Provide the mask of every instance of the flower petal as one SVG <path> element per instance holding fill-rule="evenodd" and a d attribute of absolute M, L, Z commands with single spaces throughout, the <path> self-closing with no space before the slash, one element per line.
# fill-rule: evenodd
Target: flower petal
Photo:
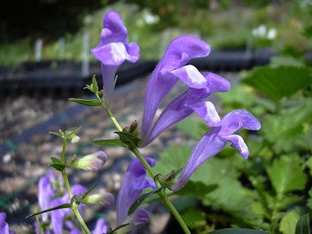
<path fill-rule="evenodd" d="M 233 144 L 230 145 L 232 146 L 230 147 L 236 148 L 245 159 L 247 159 L 249 155 L 249 150 L 246 144 L 241 136 L 237 135 L 231 135 L 227 136 L 222 137 Z"/>
<path fill-rule="evenodd" d="M 207 85 L 207 80 L 197 69 L 197 68 L 191 65 L 188 65 L 174 70 L 170 72 L 170 73 L 174 75 L 191 88 L 200 89 L 205 88 Z"/>
<path fill-rule="evenodd" d="M 99 218 L 96 223 L 95 227 L 92 232 L 92 234 L 106 234 L 108 230 L 108 227 L 104 218 Z"/>
<path fill-rule="evenodd" d="M 103 98 L 105 107 L 109 107 L 113 99 L 114 94 L 115 80 L 115 76 L 118 66 L 106 66 L 102 64 L 101 65 L 102 71 L 103 89 Z"/>
<path fill-rule="evenodd" d="M 206 133 L 200 140 L 196 146 L 195 146 L 189 159 L 186 165 L 181 174 L 178 178 L 176 182 L 171 188 L 175 191 L 176 191 L 182 188 L 187 182 L 192 175 L 205 161 L 219 153 L 224 147 L 226 145 L 226 141 L 218 137 L 218 132 L 219 134 L 220 127 L 216 127 L 218 128 L 213 128 Z"/>
<path fill-rule="evenodd" d="M 127 30 L 123 23 L 122 17 L 121 16 L 118 12 L 114 11 L 108 11 L 105 15 L 103 19 L 103 28 L 101 34 L 100 42 L 99 46 L 113 42 L 119 42 L 126 43 L 127 34 Z"/>
<path fill-rule="evenodd" d="M 208 81 L 208 89 L 209 89 L 211 93 L 216 92 L 225 92 L 229 91 L 231 86 L 229 81 L 222 77 L 214 73 L 210 72 L 206 73 L 203 73 L 203 74 Z"/>
<path fill-rule="evenodd" d="M 117 197 L 117 221 L 118 225 L 124 223 L 128 216 L 128 212 L 131 206 L 139 197 L 144 188 L 150 187 L 155 188 L 155 184 L 146 176 L 146 169 L 139 160 L 135 157 L 130 163 L 126 173 L 120 190 Z M 155 164 L 155 160 L 146 157 L 147 162 L 152 166 L 156 165 Z"/>
<path fill-rule="evenodd" d="M 143 121 L 141 129 L 141 135 L 144 140 L 150 132 L 155 115 L 160 103 L 163 99 L 173 87 L 177 81 L 177 77 L 173 76 L 170 72 L 179 68 L 183 66 L 188 63 L 190 59 L 198 57 L 202 57 L 207 56 L 210 52 L 210 46 L 205 42 L 195 37 L 189 35 L 185 35 L 176 38 L 170 43 L 163 57 L 156 67 L 147 85 L 145 97 L 144 112 Z"/>
<path fill-rule="evenodd" d="M 122 64 L 125 60 L 129 59 L 129 55 L 127 51 L 126 47 L 123 43 L 119 42 L 111 42 L 111 43 L 98 47 L 91 49 L 91 51 L 96 59 L 100 61 L 103 65 L 118 66 Z"/>
<path fill-rule="evenodd" d="M 149 221 L 149 213 L 146 209 L 140 208 L 136 210 L 131 216 L 132 216 L 131 219 L 131 224 L 138 225 L 146 223 Z"/>
<path fill-rule="evenodd" d="M 207 125 L 213 127 L 220 126 L 221 122 L 221 120 L 218 113 L 217 112 L 212 102 L 206 101 L 207 102 L 203 102 L 192 104 L 190 106 L 202 119 L 206 121 Z"/>
<path fill-rule="evenodd" d="M 55 192 L 53 189 L 48 176 L 44 176 L 40 178 L 38 184 L 38 202 L 41 210 L 45 210 L 50 208 L 50 205 L 51 199 Z M 48 213 L 43 213 L 42 215 L 42 219 L 43 221 L 47 221 L 48 219 Z"/>
<path fill-rule="evenodd" d="M 0 233 L 7 234 L 9 234 L 9 226 L 7 222 L 5 222 L 6 218 L 6 213 L 2 212 L 0 212 Z"/>
<path fill-rule="evenodd" d="M 137 43 L 133 42 L 129 44 L 126 44 L 126 48 L 128 53 L 128 61 L 132 63 L 134 63 L 138 61 L 140 54 L 140 49 Z"/>
<path fill-rule="evenodd" d="M 231 135 L 241 128 L 244 128 L 250 130 L 258 130 L 262 127 L 261 126 L 260 122 L 249 112 L 245 110 L 241 109 L 237 109 L 232 111 L 222 118 L 222 128 L 220 132 L 221 137 L 222 136 L 226 136 Z"/>

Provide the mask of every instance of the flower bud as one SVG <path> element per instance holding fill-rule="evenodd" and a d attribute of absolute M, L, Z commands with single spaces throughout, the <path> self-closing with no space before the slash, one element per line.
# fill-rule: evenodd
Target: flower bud
<path fill-rule="evenodd" d="M 132 216 L 130 216 L 130 221 L 131 219 L 130 223 L 134 225 L 139 225 L 147 223 L 149 220 L 149 215 L 148 211 L 142 208 L 137 209 L 135 212 L 134 212 Z"/>
<path fill-rule="evenodd" d="M 80 138 L 80 137 L 73 133 L 73 134 L 70 135 L 71 144 L 72 142 L 74 144 L 79 142 Z"/>
<path fill-rule="evenodd" d="M 80 159 L 78 159 L 72 160 L 71 165 L 70 165 L 72 168 L 79 169 L 94 171 L 98 171 L 103 166 L 107 159 L 107 155 L 102 151 L 99 151 L 92 154 L 85 156 Z"/>
<path fill-rule="evenodd" d="M 111 206 L 115 201 L 114 196 L 110 193 L 99 193 L 101 194 L 96 194 L 88 195 L 82 199 L 81 200 L 82 203 L 89 204 L 100 204 L 105 207 Z"/>

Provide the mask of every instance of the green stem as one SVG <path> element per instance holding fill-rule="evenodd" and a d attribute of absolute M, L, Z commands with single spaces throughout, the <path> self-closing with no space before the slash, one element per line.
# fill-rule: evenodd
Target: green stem
<path fill-rule="evenodd" d="M 61 163 L 64 164 L 65 164 L 65 155 L 67 144 L 67 137 L 64 137 L 63 140 L 63 145 L 61 157 Z"/>
<path fill-rule="evenodd" d="M 121 127 L 116 119 L 112 113 L 109 108 L 105 108 L 106 112 L 110 118 L 117 129 L 118 131 L 122 131 L 122 127 Z"/>
<path fill-rule="evenodd" d="M 65 168 L 62 172 L 62 174 L 65 185 L 66 188 L 70 197 L 70 200 L 73 196 L 73 195 L 70 184 L 68 178 L 67 174 L 65 170 Z"/>
<path fill-rule="evenodd" d="M 81 215 L 80 214 L 78 207 L 79 205 L 74 202 L 73 205 L 72 209 L 76 216 L 79 222 L 84 230 L 87 234 L 91 234 L 91 232 L 85 223 Z"/>
<path fill-rule="evenodd" d="M 167 207 L 171 212 L 179 223 L 181 227 L 184 231 L 187 234 L 191 234 L 187 226 L 179 213 L 175 208 L 168 198 L 164 190 L 160 190 L 158 193 L 159 196 Z M 158 181 L 153 178 L 155 178 L 155 174 L 152 169 L 151 167 L 145 159 L 144 157 L 135 146 L 131 146 L 133 147 L 129 148 L 141 162 L 144 166 L 151 177 L 155 180 L 155 184 L 156 184 L 158 188 L 161 188 L 162 186 Z M 116 128 L 120 131 L 122 131 L 122 129 L 115 117 L 114 117 L 112 112 L 107 108 L 104 107 L 108 115 L 114 124 Z"/>
<path fill-rule="evenodd" d="M 179 213 L 173 205 L 168 198 L 166 192 L 165 194 L 164 190 L 160 190 L 158 193 L 159 196 L 167 207 L 171 212 L 179 223 L 181 227 L 186 234 L 191 234 L 187 226 Z M 142 163 L 152 178 L 155 178 L 155 174 L 152 169 L 148 163 L 136 147 L 132 147 L 134 148 L 130 149 Z M 156 179 L 155 182 L 158 188 L 161 188 L 161 185 Z"/>
<path fill-rule="evenodd" d="M 73 201 L 73 195 L 69 181 L 65 168 L 63 171 L 62 169 L 62 174 L 65 186 L 67 190 L 70 197 L 70 201 L 72 201 L 72 210 L 77 218 L 80 224 L 84 230 L 87 234 L 91 234 L 91 233 L 84 221 L 79 212 L 78 206 L 80 206 L 74 201 Z M 64 137 L 62 153 L 61 157 L 61 161 L 64 166 L 65 164 L 65 155 L 67 143 L 67 139 L 68 138 Z"/>

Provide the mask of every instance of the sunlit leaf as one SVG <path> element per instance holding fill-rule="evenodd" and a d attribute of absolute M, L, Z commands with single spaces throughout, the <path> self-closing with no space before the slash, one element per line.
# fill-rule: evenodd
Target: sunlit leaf
<path fill-rule="evenodd" d="M 284 234 L 293 234 L 295 233 L 296 225 L 300 217 L 294 210 L 293 210 L 286 213 L 281 220 L 280 225 L 280 226 L 279 230 Z"/>
<path fill-rule="evenodd" d="M 312 70 L 307 67 L 284 66 L 274 67 L 265 66 L 253 69 L 242 82 L 246 84 L 251 86 L 260 92 L 264 93 L 275 101 L 278 102 L 281 98 L 290 96 L 299 90 L 307 87 L 312 84 Z"/>
<path fill-rule="evenodd" d="M 284 194 L 288 192 L 298 190 L 302 190 L 305 186 L 307 179 L 306 174 L 302 171 L 302 167 L 300 162 L 300 158 L 296 155 L 292 155 L 288 156 L 284 156 L 278 159 L 275 159 L 272 166 L 267 167 L 267 171 L 271 182 L 273 187 L 277 194 Z"/>

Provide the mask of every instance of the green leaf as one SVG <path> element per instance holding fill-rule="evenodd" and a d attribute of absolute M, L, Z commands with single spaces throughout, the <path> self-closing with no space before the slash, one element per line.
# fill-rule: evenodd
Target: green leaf
<path fill-rule="evenodd" d="M 49 132 L 49 134 L 55 135 L 62 138 L 63 136 L 64 135 L 60 132 Z"/>
<path fill-rule="evenodd" d="M 67 99 L 72 102 L 75 102 L 83 105 L 90 106 L 102 106 L 102 102 L 97 99 L 82 99 L 72 98 Z"/>
<path fill-rule="evenodd" d="M 281 210 L 283 210 L 289 206 L 300 201 L 301 201 L 301 200 L 300 196 L 296 195 L 290 195 L 288 196 L 284 196 L 283 199 L 276 204 L 274 205 L 276 205 L 276 209 Z"/>
<path fill-rule="evenodd" d="M 296 224 L 300 217 L 294 210 L 293 210 L 286 213 L 281 220 L 280 225 L 280 226 L 279 230 L 284 234 L 295 234 Z"/>
<path fill-rule="evenodd" d="M 291 155 L 289 156 L 284 156 L 279 159 L 275 159 L 272 166 L 267 167 L 267 172 L 273 187 L 277 194 L 285 194 L 285 193 L 297 190 L 302 190 L 305 186 L 307 179 L 306 174 L 302 171 L 302 167 L 301 165 L 299 156 L 295 155 Z"/>
<path fill-rule="evenodd" d="M 98 94 L 97 93 L 99 90 L 97 82 L 96 77 L 97 76 L 93 75 L 92 80 L 92 91 L 94 94 Z"/>
<path fill-rule="evenodd" d="M 65 165 L 58 163 L 53 163 L 48 165 L 48 166 L 52 167 L 57 170 L 62 172 L 65 168 Z"/>
<path fill-rule="evenodd" d="M 295 234 L 308 234 L 312 233 L 310 231 L 310 225 L 309 214 L 306 214 L 302 216 L 298 221 L 296 225 Z"/>
<path fill-rule="evenodd" d="M 199 181 L 195 182 L 193 181 L 189 181 L 183 188 L 176 192 L 175 193 L 175 194 L 182 195 L 190 195 L 203 198 L 204 197 L 209 193 L 213 191 L 218 188 L 218 185 L 216 184 L 207 185 Z"/>
<path fill-rule="evenodd" d="M 57 159 L 59 158 L 52 157 L 50 158 L 53 164 L 61 164 L 61 160 Z"/>
<path fill-rule="evenodd" d="M 91 141 L 91 143 L 102 146 L 108 146 L 106 147 L 113 146 L 119 146 L 126 147 L 128 146 L 119 139 L 104 139 L 102 140 L 95 140 Z"/>
<path fill-rule="evenodd" d="M 265 66 L 253 69 L 242 82 L 246 84 L 251 86 L 260 92 L 265 94 L 276 102 L 278 102 L 281 98 L 290 96 L 299 90 L 307 87 L 312 84 L 312 73 L 310 68 L 306 67 L 283 66 L 272 68 L 274 67 Z"/>
<path fill-rule="evenodd" d="M 122 131 L 116 131 L 118 132 L 114 132 L 119 135 L 121 141 L 126 144 L 132 143 L 133 144 L 136 146 L 138 146 L 138 143 L 140 140 L 138 137 L 131 133 Z"/>
<path fill-rule="evenodd" d="M 208 234 L 271 234 L 269 233 L 264 231 L 252 229 L 235 228 L 225 228 L 227 229 L 222 229 L 211 232 Z"/>
<path fill-rule="evenodd" d="M 183 219 L 188 227 L 194 229 L 199 227 L 204 226 L 206 225 L 205 214 L 204 212 L 199 209 L 195 208 L 189 208 L 182 212 L 181 215 Z"/>
<path fill-rule="evenodd" d="M 311 210 L 312 208 L 312 188 L 308 191 L 309 197 L 309 199 L 307 201 L 307 205 Z"/>
<path fill-rule="evenodd" d="M 269 64 L 273 67 L 286 66 L 290 66 L 303 67 L 304 65 L 304 63 L 303 63 L 296 58 L 288 56 L 275 56 L 271 58 L 271 64 Z"/>
<path fill-rule="evenodd" d="M 55 210 L 67 208 L 71 208 L 71 204 L 63 204 L 43 211 L 37 212 L 33 214 L 29 215 L 25 217 L 26 219 L 40 214 Z"/>
<path fill-rule="evenodd" d="M 118 230 L 123 228 L 131 224 L 129 223 L 125 223 L 127 224 L 122 224 L 118 226 L 114 229 L 113 230 L 108 232 L 108 234 L 112 234 Z"/>
<path fill-rule="evenodd" d="M 86 197 L 97 185 L 99 182 L 98 181 L 92 185 L 82 196 L 82 199 Z"/>
<path fill-rule="evenodd" d="M 160 188 L 156 190 L 154 190 L 152 191 L 144 194 L 139 197 L 131 206 L 128 212 L 128 216 L 129 216 L 143 203 L 146 198 L 154 194 L 159 192 L 159 191 L 164 188 Z"/>
<path fill-rule="evenodd" d="M 208 130 L 208 128 L 206 124 L 202 121 L 198 119 L 192 118 L 186 118 L 177 124 L 177 126 L 180 130 L 180 131 L 186 135 L 191 137 L 195 139 L 195 140 L 199 140 Z"/>
<path fill-rule="evenodd" d="M 271 115 L 267 115 L 262 122 L 262 128 L 261 132 L 263 132 L 266 139 L 267 139 L 271 142 L 275 142 L 282 137 L 285 138 L 293 138 L 295 134 L 301 133 L 303 129 L 303 124 L 308 121 L 312 118 L 312 100 L 306 99 L 304 104 L 286 111 L 282 116 Z"/>
<path fill-rule="evenodd" d="M 229 157 L 223 158 L 218 156 L 211 158 L 204 163 L 202 165 L 192 176 L 189 181 L 196 183 L 199 182 L 207 186 L 206 188 L 209 192 L 200 200 L 206 205 L 213 206 L 245 219 L 255 219 L 258 217 L 255 212 L 253 212 L 252 207 L 253 201 L 251 197 L 254 196 L 251 191 L 243 187 L 237 179 L 240 174 L 235 166 L 246 161 L 241 157 L 234 157 L 234 155 Z M 155 171 L 165 175 L 168 171 L 175 170 L 184 167 L 191 153 L 192 149 L 186 145 L 179 145 L 166 148 L 160 157 L 160 159 L 155 166 Z M 210 188 L 215 185 L 219 186 L 210 192 Z M 204 195 L 197 192 L 191 196 Z M 193 193 L 188 189 L 186 188 L 188 193 Z M 183 193 L 187 191 L 182 189 Z"/>

